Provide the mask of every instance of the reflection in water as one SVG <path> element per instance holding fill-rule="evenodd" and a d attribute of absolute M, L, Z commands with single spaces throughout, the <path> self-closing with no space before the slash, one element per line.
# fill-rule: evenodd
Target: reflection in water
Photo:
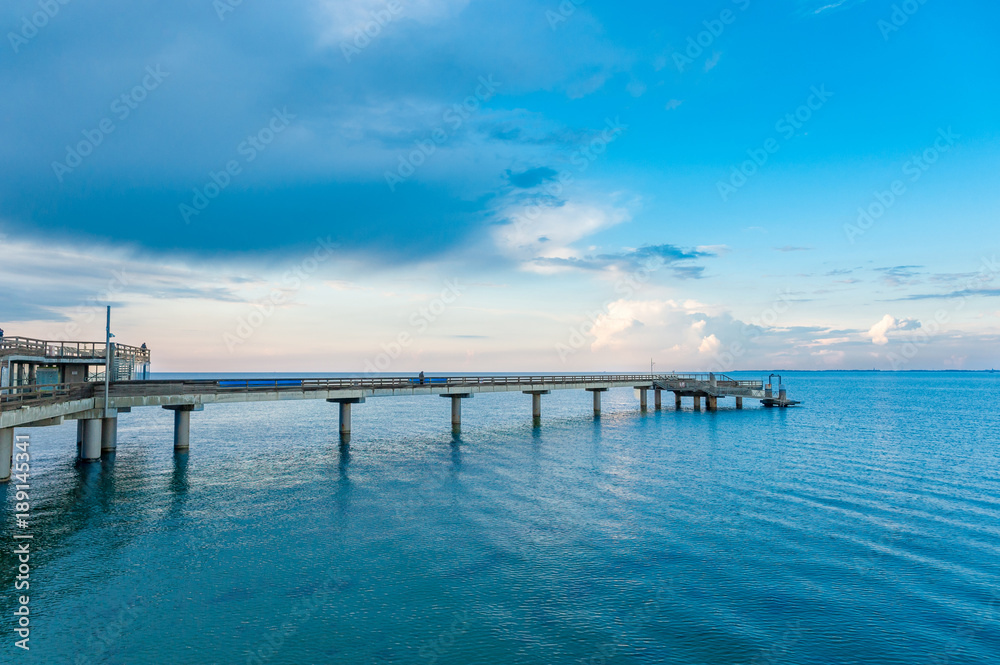
<path fill-rule="evenodd" d="M 76 503 L 89 505 L 98 500 L 99 498 L 102 473 L 102 466 L 100 462 L 78 462 L 76 466 L 78 471 L 76 489 L 75 493 Z"/>
<path fill-rule="evenodd" d="M 349 473 L 349 469 L 351 461 L 351 452 L 349 443 L 350 435 L 342 435 L 340 441 L 338 448 L 338 475 L 335 489 L 332 497 L 337 507 L 337 512 L 341 515 L 346 515 L 350 506 L 350 498 L 352 485 Z"/>
<path fill-rule="evenodd" d="M 187 472 L 188 468 L 189 456 L 189 452 L 175 452 L 173 459 L 173 469 L 169 485 L 169 490 L 171 494 L 170 514 L 176 516 L 181 515 L 188 498 L 189 484 Z"/>
<path fill-rule="evenodd" d="M 343 483 L 349 483 L 349 478 L 348 471 L 351 459 L 350 446 L 349 444 L 350 436 L 346 434 L 346 439 L 342 436 L 338 449 L 338 480 Z"/>
<path fill-rule="evenodd" d="M 459 431 L 456 429 L 452 431 L 451 450 L 450 456 L 452 465 L 451 470 L 454 476 L 461 470 L 462 460 L 462 455 L 461 446 L 463 442 Z"/>

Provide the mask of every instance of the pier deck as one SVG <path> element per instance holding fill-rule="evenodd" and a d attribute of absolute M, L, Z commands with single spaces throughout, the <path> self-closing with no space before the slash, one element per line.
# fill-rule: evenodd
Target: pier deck
<path fill-rule="evenodd" d="M 339 431 L 344 440 L 350 440 L 352 405 L 364 403 L 367 398 L 437 395 L 451 399 L 451 423 L 456 430 L 461 424 L 461 401 L 483 393 L 518 391 L 531 396 L 532 415 L 536 422 L 541 418 L 542 396 L 557 390 L 584 390 L 592 393 L 595 418 L 601 415 L 601 393 L 618 387 L 638 390 L 640 410 L 647 410 L 647 393 L 653 390 L 656 410 L 662 409 L 661 393 L 673 392 L 678 411 L 683 397 L 693 398 L 694 410 L 699 411 L 704 399 L 707 411 L 717 411 L 719 399 L 736 398 L 736 409 L 742 409 L 744 399 L 758 399 L 766 407 L 789 407 L 800 402 L 788 399 L 779 377 L 777 394 L 770 382 L 737 380 L 721 374 L 675 374 L 485 375 L 434 377 L 387 377 L 379 376 L 315 378 L 170 380 L 115 380 L 116 372 L 112 372 L 105 397 L 105 382 L 79 381 L 42 384 L 37 380 L 42 369 L 51 366 L 69 367 L 74 360 L 99 367 L 107 352 L 105 345 L 53 343 L 5 337 L 0 352 L 13 380 L 0 388 L 0 483 L 9 479 L 14 428 L 52 426 L 76 419 L 79 456 L 82 461 L 99 461 L 103 453 L 113 452 L 117 445 L 117 416 L 139 407 L 161 407 L 174 412 L 174 449 L 181 452 L 189 449 L 191 413 L 211 404 L 317 399 L 339 404 Z M 129 357 L 148 366 L 149 352 L 145 347 L 114 346 L 113 357 Z"/>

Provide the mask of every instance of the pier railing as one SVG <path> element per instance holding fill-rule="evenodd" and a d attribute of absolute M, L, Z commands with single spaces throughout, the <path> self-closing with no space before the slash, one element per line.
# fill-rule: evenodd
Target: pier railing
<path fill-rule="evenodd" d="M 50 403 L 56 403 L 79 399 L 86 399 L 94 396 L 96 383 L 76 383 L 33 385 L 29 387 L 6 387 L 0 390 L 0 410 L 16 409 L 28 406 L 39 406 Z"/>
<path fill-rule="evenodd" d="M 170 395 L 190 395 L 235 392 L 283 391 L 319 391 L 430 388 L 453 388 L 495 386 L 532 388 L 538 386 L 624 384 L 662 387 L 666 389 L 705 389 L 710 379 L 708 374 L 673 374 L 519 375 L 428 376 L 422 378 L 411 376 L 382 377 L 300 378 L 193 379 L 112 382 L 111 397 Z M 4 410 L 49 402 L 64 401 L 94 396 L 94 382 L 35 386 L 11 387 L 0 390 L 0 407 Z M 716 387 L 721 388 L 759 391 L 763 389 L 763 381 L 737 381 L 725 375 L 714 375 Z"/>
<path fill-rule="evenodd" d="M 304 390 L 395 389 L 421 387 L 522 386 L 527 388 L 538 385 L 591 384 L 614 382 L 652 385 L 657 376 L 648 374 L 596 375 L 513 375 L 497 376 L 427 376 L 422 379 L 413 376 L 393 377 L 293 378 L 257 379 L 180 380 L 129 382 L 118 382 L 113 385 L 113 394 L 122 395 L 138 392 L 148 393 L 162 390 L 171 392 L 196 393 L 225 391 Z"/>
<path fill-rule="evenodd" d="M 92 359 L 103 361 L 106 356 L 106 344 L 102 342 L 58 341 L 49 341 L 23 337 L 5 337 L 0 338 L 0 357 L 15 355 L 31 356 L 54 360 L 63 359 Z M 115 359 L 132 361 L 138 363 L 148 363 L 150 359 L 150 349 L 113 343 Z"/>

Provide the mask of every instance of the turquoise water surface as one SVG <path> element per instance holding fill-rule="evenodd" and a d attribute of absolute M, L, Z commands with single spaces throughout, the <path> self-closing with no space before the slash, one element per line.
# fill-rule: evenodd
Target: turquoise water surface
<path fill-rule="evenodd" d="M 346 447 L 337 440 L 337 408 L 322 401 L 212 405 L 192 415 L 192 448 L 186 456 L 172 452 L 172 413 L 158 408 L 138 409 L 120 418 L 118 455 L 99 464 L 75 466 L 75 424 L 17 431 L 32 436 L 31 652 L 14 648 L 14 491 L 1 488 L 5 545 L 0 560 L 4 636 L 0 662 L 96 664 L 207 663 L 373 663 L 996 664 L 1000 655 L 1000 375 L 987 373 L 788 373 L 784 381 L 803 406 L 787 410 L 735 409 L 728 399 L 717 413 L 674 411 L 672 395 L 665 395 L 665 411 L 642 414 L 632 390 L 606 392 L 602 418 L 592 418 L 590 392 L 560 391 L 544 397 L 542 426 L 531 424 L 529 396 L 507 392 L 465 400 L 461 436 L 450 433 L 450 402 L 438 397 L 378 398 L 353 408 L 354 436 Z"/>

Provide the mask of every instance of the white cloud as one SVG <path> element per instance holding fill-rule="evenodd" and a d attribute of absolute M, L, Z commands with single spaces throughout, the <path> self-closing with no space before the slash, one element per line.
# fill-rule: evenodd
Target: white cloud
<path fill-rule="evenodd" d="M 721 347 L 721 343 L 714 333 L 702 339 L 698 349 L 699 353 L 703 355 L 713 355 L 717 353 Z"/>
<path fill-rule="evenodd" d="M 580 252 L 571 246 L 576 242 L 601 231 L 626 221 L 631 217 L 623 208 L 604 207 L 590 204 L 569 202 L 557 207 L 520 206 L 506 210 L 504 216 L 509 222 L 497 227 L 493 233 L 494 243 L 505 256 L 523 261 L 540 258 L 561 259 L 580 258 Z M 525 264 L 525 268 L 538 271 L 551 272 L 563 269 L 557 266 L 541 266 Z"/>
<path fill-rule="evenodd" d="M 894 331 L 900 331 L 911 330 L 921 327 L 920 321 L 913 319 L 899 319 L 887 314 L 869 329 L 865 336 L 871 339 L 874 344 L 879 345 L 885 345 L 889 343 L 888 333 Z"/>

